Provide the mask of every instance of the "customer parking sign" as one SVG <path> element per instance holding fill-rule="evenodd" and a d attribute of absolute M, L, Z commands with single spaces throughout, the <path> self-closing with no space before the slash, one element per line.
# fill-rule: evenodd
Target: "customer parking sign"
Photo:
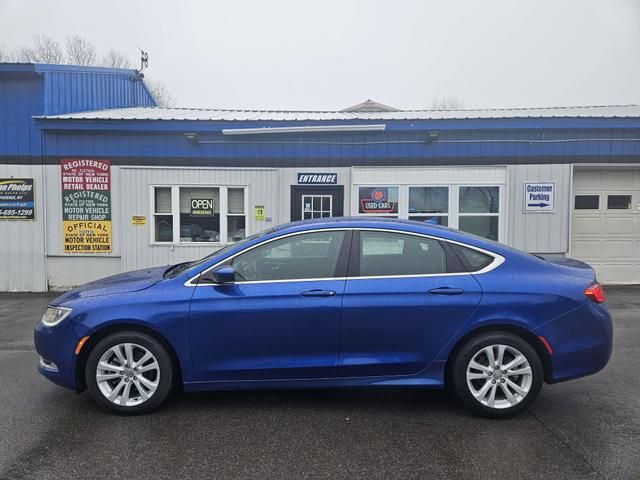
<path fill-rule="evenodd" d="M 524 209 L 525 213 L 532 212 L 555 212 L 555 182 L 540 182 L 532 183 L 526 182 L 524 186 Z"/>

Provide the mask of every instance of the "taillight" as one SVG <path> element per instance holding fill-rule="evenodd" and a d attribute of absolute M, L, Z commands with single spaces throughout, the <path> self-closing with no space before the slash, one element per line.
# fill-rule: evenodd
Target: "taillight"
<path fill-rule="evenodd" d="M 604 291 L 602 287 L 599 283 L 596 283 L 585 289 L 584 294 L 591 300 L 597 303 L 604 303 L 605 299 Z"/>

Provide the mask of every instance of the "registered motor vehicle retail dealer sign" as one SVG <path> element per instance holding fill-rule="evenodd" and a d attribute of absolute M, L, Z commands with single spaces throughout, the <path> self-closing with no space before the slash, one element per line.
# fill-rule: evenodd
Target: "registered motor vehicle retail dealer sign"
<path fill-rule="evenodd" d="M 555 212 L 555 182 L 525 182 L 524 187 L 524 213 L 540 212 L 545 213 L 551 213 Z"/>
<path fill-rule="evenodd" d="M 81 159 L 61 159 L 62 208 L 63 216 L 63 239 L 64 253 L 110 253 L 112 249 L 112 228 L 110 186 L 110 160 Z"/>

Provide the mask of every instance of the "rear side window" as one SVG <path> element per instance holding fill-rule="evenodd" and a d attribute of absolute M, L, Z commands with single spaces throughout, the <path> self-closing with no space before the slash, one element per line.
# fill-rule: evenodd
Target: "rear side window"
<path fill-rule="evenodd" d="M 491 256 L 470 248 L 455 244 L 451 244 L 452 249 L 453 248 L 467 268 L 469 272 L 476 272 L 483 269 L 493 262 L 494 258 Z"/>
<path fill-rule="evenodd" d="M 359 276 L 390 276 L 405 275 L 438 274 L 447 272 L 447 252 L 441 243 L 437 240 L 424 237 L 386 232 L 362 231 L 360 235 L 359 254 Z"/>

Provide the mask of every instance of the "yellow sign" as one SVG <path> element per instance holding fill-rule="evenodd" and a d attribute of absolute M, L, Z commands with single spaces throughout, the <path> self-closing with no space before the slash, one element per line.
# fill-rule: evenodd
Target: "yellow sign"
<path fill-rule="evenodd" d="M 258 205 L 254 206 L 254 216 L 256 221 L 264 221 L 265 219 L 265 207 L 262 205 Z"/>
<path fill-rule="evenodd" d="M 131 219 L 131 224 L 134 225 L 145 225 L 146 223 L 146 216 L 132 216 Z"/>
<path fill-rule="evenodd" d="M 69 221 L 65 220 L 63 223 L 63 237 L 64 253 L 110 253 L 112 250 L 112 240 L 111 221 Z"/>

